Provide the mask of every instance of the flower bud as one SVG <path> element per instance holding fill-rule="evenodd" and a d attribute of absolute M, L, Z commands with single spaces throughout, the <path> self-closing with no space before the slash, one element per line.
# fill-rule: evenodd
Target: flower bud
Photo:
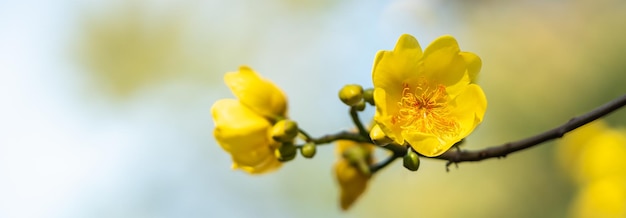
<path fill-rule="evenodd" d="M 408 149 L 407 153 L 404 157 L 403 159 L 403 163 L 404 167 L 411 171 L 417 171 L 419 167 L 420 163 L 419 157 L 418 154 L 411 149 Z"/>
<path fill-rule="evenodd" d="M 363 94 L 363 98 L 365 101 L 366 102 L 373 106 L 375 103 L 373 95 L 374 90 L 373 88 L 369 88 L 369 89 L 364 90 Z"/>
<path fill-rule="evenodd" d="M 344 151 L 343 156 L 349 163 L 357 168 L 364 175 L 369 175 L 371 174 L 367 160 L 370 154 L 367 150 L 360 146 L 354 146 Z"/>
<path fill-rule="evenodd" d="M 364 101 L 360 101 L 360 102 L 353 106 L 357 111 L 363 111 L 365 109 L 366 105 Z"/>
<path fill-rule="evenodd" d="M 349 106 L 353 106 L 357 104 L 362 101 L 363 95 L 363 89 L 360 85 L 354 84 L 348 84 L 350 85 L 345 85 L 339 92 L 339 98 L 340 98 L 342 102 Z"/>
<path fill-rule="evenodd" d="M 271 131 L 271 135 L 273 139 L 279 142 L 290 142 L 297 136 L 298 132 L 298 128 L 297 123 L 291 120 L 280 120 L 272 127 Z"/>
<path fill-rule="evenodd" d="M 370 137 L 373 143 L 382 146 L 384 146 L 392 142 L 392 140 L 388 137 L 385 134 L 382 130 L 379 125 L 374 125 L 370 131 Z"/>
<path fill-rule="evenodd" d="M 307 158 L 311 158 L 315 156 L 316 152 L 316 147 L 315 143 L 306 143 L 308 144 L 303 145 L 301 149 L 300 150 L 303 157 Z"/>
<path fill-rule="evenodd" d="M 297 148 L 291 143 L 283 143 L 279 148 L 274 151 L 274 153 L 276 157 L 279 161 L 284 162 L 289 161 L 294 159 L 297 153 Z"/>

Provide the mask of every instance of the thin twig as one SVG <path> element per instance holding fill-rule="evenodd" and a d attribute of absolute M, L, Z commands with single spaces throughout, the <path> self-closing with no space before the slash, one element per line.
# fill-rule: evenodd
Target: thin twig
<path fill-rule="evenodd" d="M 367 131 L 359 118 L 357 109 L 355 108 L 357 107 L 351 107 L 350 110 L 350 115 L 352 119 L 353 123 L 354 123 L 358 130 L 360 135 L 364 137 L 369 138 L 369 134 L 368 131 Z"/>
<path fill-rule="evenodd" d="M 462 150 L 450 150 L 439 156 L 433 158 L 437 159 L 448 160 L 447 166 L 456 163 L 472 161 L 480 161 L 485 159 L 506 157 L 508 154 L 535 146 L 544 142 L 559 138 L 571 131 L 608 114 L 626 105 L 626 95 L 623 95 L 583 115 L 570 119 L 567 123 L 539 134 L 521 140 L 490 147 L 484 149 L 472 151 Z"/>
<path fill-rule="evenodd" d="M 365 138 L 359 134 L 347 131 L 343 131 L 338 133 L 326 135 L 318 138 L 311 138 L 310 142 L 312 142 L 318 145 L 320 144 L 324 144 L 333 142 L 337 140 L 349 140 L 357 142 L 368 142 L 372 141 L 368 138 Z"/>

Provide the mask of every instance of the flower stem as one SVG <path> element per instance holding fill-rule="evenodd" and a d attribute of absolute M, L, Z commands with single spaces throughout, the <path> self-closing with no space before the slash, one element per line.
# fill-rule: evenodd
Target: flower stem
<path fill-rule="evenodd" d="M 370 138 L 366 138 L 359 134 L 346 131 L 343 131 L 338 133 L 326 135 L 319 138 L 310 138 L 310 142 L 314 142 L 316 144 L 325 144 L 330 143 L 337 140 L 349 140 L 357 142 L 370 142 Z"/>
<path fill-rule="evenodd" d="M 360 135 L 368 139 L 369 139 L 369 134 L 368 132 L 363 125 L 358 115 L 356 107 L 351 107 L 350 110 L 350 115 L 352 119 L 353 123 L 354 123 L 358 130 Z"/>
<path fill-rule="evenodd" d="M 312 138 L 307 132 L 300 128 L 298 128 L 299 133 L 301 134 L 306 142 L 311 142 L 312 140 Z"/>
<path fill-rule="evenodd" d="M 388 158 L 383 161 L 382 161 L 370 166 L 370 172 L 373 174 L 389 165 L 390 164 L 395 160 L 398 158 L 399 158 L 403 157 L 406 152 L 406 149 L 402 149 L 404 150 L 403 152 L 397 151 L 399 152 L 394 151 Z"/>

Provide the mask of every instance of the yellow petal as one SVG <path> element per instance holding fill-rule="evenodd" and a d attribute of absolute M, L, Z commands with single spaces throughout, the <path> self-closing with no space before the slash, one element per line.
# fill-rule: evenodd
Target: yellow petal
<path fill-rule="evenodd" d="M 247 107 L 242 105 L 239 101 L 232 99 L 223 99 L 216 102 L 211 109 L 215 125 L 214 135 L 219 145 L 226 151 L 230 153 L 233 161 L 233 167 L 241 169 L 249 173 L 254 174 L 269 172 L 280 167 L 280 163 L 275 157 L 273 152 L 275 148 L 270 144 L 274 143 L 268 135 L 271 125 L 268 121 Z"/>
<path fill-rule="evenodd" d="M 411 79 L 415 80 L 419 76 L 418 69 L 418 61 L 422 55 L 422 51 L 420 46 L 416 39 L 412 36 L 404 33 L 399 39 L 393 51 L 379 51 L 376 56 L 373 68 L 372 76 L 374 87 L 386 89 L 391 96 L 399 96 L 402 91 L 402 85 Z"/>
<path fill-rule="evenodd" d="M 269 118 L 273 118 L 277 116 L 283 116 L 284 118 L 287 109 L 286 98 L 284 93 L 275 85 L 271 82 L 260 77 L 257 73 L 247 66 L 241 66 L 239 71 L 226 73 L 224 77 L 225 82 L 229 87 L 235 96 L 245 105 L 257 113 Z"/>
<path fill-rule="evenodd" d="M 425 156 L 430 157 L 438 156 L 448 150 L 455 142 L 449 141 L 441 141 L 435 136 L 431 134 L 427 134 L 419 132 L 413 131 L 412 132 L 406 131 L 404 134 L 405 139 L 411 146 L 415 151 Z"/>
<path fill-rule="evenodd" d="M 427 47 L 424 52 L 423 58 L 424 78 L 437 84 L 442 84 L 446 86 L 450 86 L 459 82 L 465 74 L 466 70 L 466 63 L 462 56 L 459 54 L 460 50 L 457 41 L 451 36 L 446 35 L 438 38 Z"/>
<path fill-rule="evenodd" d="M 401 97 L 399 93 L 398 96 L 388 96 L 386 90 L 381 88 L 375 88 L 374 93 L 374 98 L 375 102 L 381 102 L 376 104 L 376 113 L 374 119 L 383 132 L 391 139 L 398 144 L 404 144 L 404 139 L 401 134 L 401 130 L 399 126 L 393 125 L 391 121 L 391 115 L 398 113 L 398 107 L 397 103 Z M 389 99 L 395 99 L 393 100 L 387 100 Z"/>
<path fill-rule="evenodd" d="M 585 163 L 578 161 L 587 146 L 587 143 L 596 136 L 610 129 L 606 123 L 602 120 L 597 120 L 574 130 L 567 134 L 560 140 L 558 142 L 556 156 L 557 154 L 557 159 L 562 169 L 568 172 L 570 176 L 575 176 Z"/>
<path fill-rule="evenodd" d="M 605 177 L 616 176 L 626 177 L 626 159 L 623 158 L 626 156 L 626 134 L 616 130 L 610 129 L 592 137 L 585 145 L 582 149 L 581 153 L 582 155 L 576 161 L 581 163 L 575 172 L 580 183 L 585 183 L 591 181 L 600 179 Z"/>
<path fill-rule="evenodd" d="M 262 147 L 251 151 L 236 153 L 230 153 L 233 160 L 233 168 L 241 169 L 249 173 L 254 174 L 264 173 L 272 171 L 280 167 L 281 164 L 274 155 L 273 149 L 266 147 Z"/>
<path fill-rule="evenodd" d="M 580 218 L 595 217 L 626 217 L 626 178 L 622 177 L 610 177 L 596 180 L 589 184 L 585 185 L 577 195 L 571 209 L 572 217 Z"/>
<path fill-rule="evenodd" d="M 409 34 L 402 34 L 399 38 L 394 48 L 394 52 L 408 52 L 415 53 L 412 55 L 421 56 L 422 53 L 421 48 L 416 38 Z"/>
<path fill-rule="evenodd" d="M 470 52 L 460 52 L 460 54 L 463 58 L 467 66 L 467 72 L 469 76 L 470 82 L 475 83 L 482 66 L 482 62 L 480 58 L 477 55 Z"/>
<path fill-rule="evenodd" d="M 482 122 L 487 106 L 487 101 L 483 90 L 477 84 L 470 84 L 450 103 L 451 113 L 450 115 L 458 122 L 461 130 L 455 142 L 464 138 L 472 132 L 478 124 Z"/>
<path fill-rule="evenodd" d="M 357 169 L 351 165 L 345 160 L 339 160 L 335 165 L 334 169 L 336 177 L 340 187 L 340 205 L 343 210 L 347 210 L 361 195 L 366 189 L 369 176 L 364 175 Z"/>
<path fill-rule="evenodd" d="M 223 149 L 229 152 L 235 152 L 251 150 L 263 146 L 267 146 L 271 143 L 268 134 L 271 125 L 267 120 L 241 104 L 239 101 L 232 99 L 224 99 L 216 101 L 211 109 L 214 122 L 215 123 L 214 136 Z"/>

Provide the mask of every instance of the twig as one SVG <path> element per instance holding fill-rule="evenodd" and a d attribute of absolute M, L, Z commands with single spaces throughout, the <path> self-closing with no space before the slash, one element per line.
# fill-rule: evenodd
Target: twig
<path fill-rule="evenodd" d="M 356 108 L 357 107 L 350 107 L 350 115 L 352 119 L 353 123 L 354 123 L 358 130 L 360 135 L 364 137 L 369 138 L 369 134 L 367 130 L 365 128 L 358 116 L 358 112 Z"/>
<path fill-rule="evenodd" d="M 343 131 L 338 133 L 326 135 L 318 138 L 310 138 L 310 142 L 312 142 L 318 145 L 320 144 L 324 144 L 333 142 L 337 140 L 349 140 L 357 142 L 370 142 L 371 140 L 362 136 L 359 134 L 354 133 L 347 131 Z"/>
<path fill-rule="evenodd" d="M 583 115 L 571 119 L 565 124 L 539 134 L 517 141 L 511 142 L 496 146 L 489 147 L 484 149 L 472 151 L 462 150 L 450 150 L 439 156 L 433 158 L 445 160 L 448 160 L 447 166 L 456 163 L 472 161 L 480 161 L 485 159 L 506 157 L 508 154 L 535 146 L 544 142 L 559 138 L 571 131 L 588 123 L 606 115 L 626 105 L 626 95 L 623 95 Z"/>

